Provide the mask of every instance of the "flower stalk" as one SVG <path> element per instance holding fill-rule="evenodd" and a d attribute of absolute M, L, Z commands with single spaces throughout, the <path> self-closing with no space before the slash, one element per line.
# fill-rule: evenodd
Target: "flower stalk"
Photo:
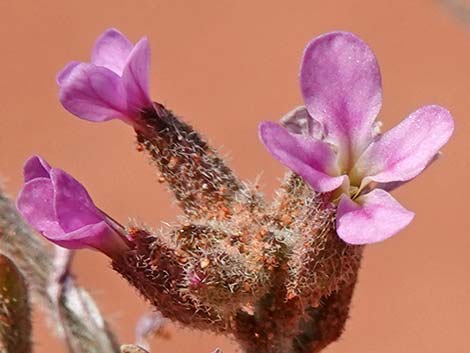
<path fill-rule="evenodd" d="M 155 104 L 153 112 L 145 111 L 141 120 L 147 123 L 146 134 L 137 132 L 137 138 L 157 166 L 182 207 L 185 217 L 173 228 L 156 233 L 132 227 L 128 232 L 132 236 L 134 247 L 113 261 L 113 267 L 121 274 L 166 317 L 190 327 L 234 335 L 246 352 L 292 353 L 303 352 L 298 344 L 299 340 L 312 347 L 323 347 L 339 336 L 343 328 L 358 271 L 363 247 L 349 245 L 336 236 L 334 225 L 334 208 L 324 195 L 315 192 L 298 176 L 289 172 L 274 203 L 270 204 L 254 189 L 237 181 L 227 167 L 202 169 L 219 161 L 212 149 L 187 125 L 160 104 Z M 226 193 L 219 193 L 221 183 L 225 187 Z M 329 328 L 328 332 L 323 332 L 318 325 Z M 173 158 L 180 162 L 168 165 Z M 321 332 L 312 337 L 310 331 Z M 201 188 L 206 183 L 211 183 L 210 187 Z M 305 321 L 314 312 L 315 316 Z M 342 313 L 334 317 L 333 312 Z M 236 211 L 222 212 L 226 209 Z"/>

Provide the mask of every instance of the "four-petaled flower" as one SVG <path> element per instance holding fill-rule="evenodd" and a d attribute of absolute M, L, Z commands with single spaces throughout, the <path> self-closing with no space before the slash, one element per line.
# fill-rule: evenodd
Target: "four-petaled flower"
<path fill-rule="evenodd" d="M 74 249 L 89 247 L 99 250 L 112 257 L 128 249 L 128 242 L 119 226 L 95 206 L 85 188 L 75 179 L 64 171 L 52 167 L 44 160 L 36 155 L 26 161 L 24 168 L 24 174 L 25 184 L 17 197 L 17 208 L 27 222 L 35 229 L 50 241 L 65 248 Z"/>
<path fill-rule="evenodd" d="M 74 61 L 66 65 L 57 76 L 57 82 L 60 88 L 60 100 L 64 107 L 73 114 L 83 119 L 96 122 L 100 122 L 118 118 L 132 125 L 138 124 L 139 112 L 152 105 L 149 95 L 150 50 L 148 41 L 146 37 L 142 38 L 135 46 L 121 33 L 115 29 L 108 29 L 97 39 L 92 52 L 91 63 L 85 63 Z"/>
<path fill-rule="evenodd" d="M 453 131 L 453 120 L 448 110 L 435 105 L 422 107 L 409 116 L 397 126 L 384 134 L 379 134 L 376 119 L 381 107 L 382 97 L 380 71 L 374 54 L 364 42 L 353 34 L 345 32 L 332 32 L 314 39 L 305 49 L 300 72 L 300 81 L 305 107 L 297 109 L 282 120 L 284 127 L 272 122 L 265 122 L 260 124 L 260 137 L 265 146 L 274 157 L 303 178 L 315 191 L 323 193 L 331 192 L 331 199 L 337 203 L 336 230 L 339 236 L 345 241 L 352 244 L 363 244 L 381 241 L 395 234 L 410 223 L 414 214 L 403 207 L 387 192 L 421 173 L 436 156 L 439 150 L 449 139 Z"/>

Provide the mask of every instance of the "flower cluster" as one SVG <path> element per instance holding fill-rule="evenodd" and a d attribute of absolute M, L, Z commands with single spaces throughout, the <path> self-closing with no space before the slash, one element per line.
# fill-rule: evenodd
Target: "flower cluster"
<path fill-rule="evenodd" d="M 453 129 L 453 119 L 448 111 L 436 105 L 426 106 L 417 110 L 396 127 L 381 135 L 376 118 L 381 108 L 382 96 L 380 71 L 375 56 L 367 45 L 352 33 L 332 32 L 314 39 L 305 49 L 300 72 L 300 83 L 305 105 L 294 110 L 281 120 L 281 124 L 266 121 L 260 125 L 259 134 L 262 141 L 271 154 L 307 182 L 316 192 L 326 193 L 337 207 L 336 222 L 337 233 L 346 242 L 352 244 L 365 244 L 383 240 L 395 234 L 411 222 L 414 214 L 399 204 L 388 192 L 397 186 L 412 179 L 424 170 L 451 136 Z M 147 38 L 143 38 L 134 46 L 125 36 L 115 29 L 109 29 L 100 36 L 94 46 L 90 63 L 71 62 L 62 69 L 57 77 L 61 102 L 66 109 L 80 118 L 96 122 L 119 119 L 137 128 L 143 112 L 153 104 L 149 97 L 149 79 L 150 51 Z M 18 198 L 18 209 L 32 226 L 51 241 L 68 248 L 92 247 L 110 254 L 117 250 L 127 248 L 127 243 L 115 223 L 94 205 L 83 186 L 65 172 L 51 167 L 40 157 L 32 157 L 25 165 L 25 185 Z"/>

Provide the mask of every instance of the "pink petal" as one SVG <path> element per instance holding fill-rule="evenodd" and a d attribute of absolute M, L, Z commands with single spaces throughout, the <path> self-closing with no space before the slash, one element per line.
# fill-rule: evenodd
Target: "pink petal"
<path fill-rule="evenodd" d="M 385 240 L 397 233 L 408 225 L 414 217 L 414 213 L 409 211 L 399 204 L 390 194 L 383 190 L 379 189 L 375 189 L 353 201 L 348 196 L 343 195 L 338 205 L 337 214 L 336 226 L 339 237 L 348 243 L 357 245 L 374 243 Z"/>
<path fill-rule="evenodd" d="M 380 72 L 376 58 L 370 48 L 359 38 L 352 33 L 344 32 L 331 32 L 316 38 L 305 49 L 300 72 L 300 84 L 305 103 L 310 115 L 324 126 L 328 139 L 339 147 L 340 159 L 344 168 L 348 169 L 354 161 L 368 144 L 372 136 L 372 127 L 375 119 L 381 107 L 382 96 Z"/>
<path fill-rule="evenodd" d="M 66 232 L 71 232 L 88 225 L 98 223 L 104 220 L 104 217 L 94 204 L 85 188 L 75 179 L 65 172 L 59 169 L 52 169 L 51 174 L 51 179 L 54 189 L 54 206 L 57 219 L 62 229 Z"/>
<path fill-rule="evenodd" d="M 114 255 L 124 251 L 129 248 L 125 242 L 104 220 L 95 224 L 90 224 L 59 237 L 49 238 L 49 240 L 62 247 L 72 249 L 93 248 L 102 252 L 111 257 Z"/>
<path fill-rule="evenodd" d="M 438 152 L 450 138 L 453 132 L 454 124 L 452 117 L 448 111 L 441 107 L 434 105 L 421 108 L 413 113 L 398 125 L 380 137 L 368 147 L 355 166 L 353 174 L 360 178 L 366 177 L 364 182 L 373 181 L 380 183 L 384 183 L 410 180 L 420 174 L 435 157 Z"/>
<path fill-rule="evenodd" d="M 59 86 L 62 86 L 64 83 L 69 77 L 72 72 L 80 63 L 81 62 L 76 61 L 72 61 L 60 70 L 56 77 L 56 81 Z"/>
<path fill-rule="evenodd" d="M 259 127 L 259 135 L 261 140 L 270 153 L 283 164 L 302 177 L 311 185 L 313 189 L 319 192 L 327 192 L 335 189 L 340 186 L 346 176 L 332 176 L 337 174 L 336 155 L 329 145 L 312 137 L 291 134 L 286 129 L 275 123 L 269 122 L 262 122 Z"/>
<path fill-rule="evenodd" d="M 388 192 L 390 192 L 401 186 L 414 179 L 415 178 L 405 181 L 397 181 L 391 182 L 377 183 L 375 187 L 376 188 L 382 189 Z M 423 171 L 430 167 L 434 162 L 438 160 L 441 154 L 437 153 L 427 165 Z M 363 181 L 363 186 L 367 185 L 371 180 L 370 179 L 366 177 Z"/>
<path fill-rule="evenodd" d="M 53 204 L 54 190 L 50 179 L 39 177 L 25 183 L 17 198 L 17 209 L 27 222 L 36 230 L 48 238 L 62 235 L 64 233 L 57 221 Z"/>
<path fill-rule="evenodd" d="M 97 39 L 93 48 L 91 62 L 97 66 L 101 66 L 106 68 L 121 76 L 122 74 L 129 55 L 133 48 L 132 44 L 122 33 L 115 29 L 113 28 L 107 30 Z"/>
<path fill-rule="evenodd" d="M 32 156 L 25 162 L 23 170 L 24 177 L 24 181 L 27 182 L 34 179 L 39 178 L 45 178 L 49 179 L 49 176 L 51 168 L 49 164 L 43 159 L 39 156 Z"/>
<path fill-rule="evenodd" d="M 98 122 L 122 117 L 127 114 L 126 94 L 123 86 L 120 77 L 113 72 L 105 68 L 96 66 L 92 64 L 85 64 L 83 63 L 76 66 L 69 74 L 66 80 L 63 80 L 60 89 L 60 100 L 63 105 L 68 111 L 82 119 Z"/>
<path fill-rule="evenodd" d="M 123 83 L 126 91 L 128 108 L 131 113 L 137 112 L 152 105 L 149 95 L 150 54 L 150 48 L 147 38 L 143 37 L 136 45 L 132 51 L 125 66 L 122 78 L 123 78 Z"/>

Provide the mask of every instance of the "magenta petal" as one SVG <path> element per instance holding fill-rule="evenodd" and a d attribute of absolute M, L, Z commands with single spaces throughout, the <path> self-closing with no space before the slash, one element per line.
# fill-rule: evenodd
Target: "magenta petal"
<path fill-rule="evenodd" d="M 17 198 L 17 208 L 26 221 L 35 229 L 47 237 L 51 237 L 60 236 L 63 232 L 56 219 L 55 211 L 52 205 L 52 201 L 54 196 L 53 184 L 49 178 L 36 178 L 36 179 L 29 181 L 24 185 Z"/>
<path fill-rule="evenodd" d="M 71 176 L 63 171 L 58 169 L 52 169 L 51 174 L 51 178 L 55 193 L 54 203 L 55 211 L 59 224 L 65 232 L 71 232 L 90 224 L 94 224 L 102 221 L 104 217 L 94 204 L 85 188 L 75 179 Z"/>
<path fill-rule="evenodd" d="M 364 195 L 353 201 L 348 196 L 343 195 L 338 205 L 337 214 L 336 226 L 339 237 L 348 243 L 357 245 L 374 243 L 385 240 L 397 233 L 408 225 L 414 217 L 414 213 L 409 211 L 399 204 L 390 194 L 383 190 L 379 189 L 374 189 L 369 193 Z"/>
<path fill-rule="evenodd" d="M 120 32 L 113 28 L 107 30 L 97 39 L 93 48 L 91 62 L 97 66 L 102 66 L 109 69 L 121 77 L 128 57 L 133 47 L 132 43 Z"/>
<path fill-rule="evenodd" d="M 126 94 L 122 83 L 120 77 L 113 72 L 105 68 L 96 66 L 92 64 L 85 64 L 83 63 L 76 66 L 62 84 L 60 88 L 60 100 L 64 107 L 73 114 L 83 119 L 98 122 L 121 117 L 127 114 Z"/>
<path fill-rule="evenodd" d="M 352 33 L 342 32 L 332 32 L 318 37 L 308 44 L 304 52 L 300 73 L 300 84 L 306 107 L 312 117 L 323 125 L 326 130 L 329 141 L 338 145 L 341 160 L 346 168 L 357 157 L 367 145 L 372 135 L 372 127 L 375 119 L 381 107 L 382 98 L 381 77 L 376 57 L 366 43 Z"/>
<path fill-rule="evenodd" d="M 149 95 L 149 84 L 150 62 L 150 48 L 147 38 L 143 37 L 136 45 L 132 51 L 125 66 L 122 78 L 127 95 L 127 100 L 128 108 L 132 113 L 146 107 L 151 106 L 151 101 Z"/>
<path fill-rule="evenodd" d="M 452 117 L 446 109 L 434 105 L 421 108 L 413 113 L 398 125 L 380 137 L 368 147 L 357 163 L 354 169 L 354 175 L 365 178 L 365 182 L 370 180 L 380 183 L 403 181 L 412 179 L 423 171 L 449 139 L 453 133 L 454 125 Z"/>
<path fill-rule="evenodd" d="M 56 81 L 59 86 L 62 86 L 64 83 L 69 77 L 71 73 L 80 63 L 81 62 L 76 61 L 72 61 L 60 70 L 56 77 Z"/>
<path fill-rule="evenodd" d="M 318 192 L 327 192 L 335 189 L 341 185 L 346 176 L 331 176 L 337 174 L 336 159 L 336 155 L 329 145 L 322 141 L 313 138 L 289 133 L 286 129 L 275 123 L 269 122 L 262 122 L 259 127 L 259 135 L 261 140 L 270 153 L 283 164 L 302 177 Z"/>
<path fill-rule="evenodd" d="M 23 170 L 24 177 L 24 181 L 27 182 L 33 179 L 38 178 L 45 178 L 49 179 L 50 178 L 49 174 L 51 169 L 50 165 L 43 159 L 39 156 L 32 156 L 25 162 Z"/>

